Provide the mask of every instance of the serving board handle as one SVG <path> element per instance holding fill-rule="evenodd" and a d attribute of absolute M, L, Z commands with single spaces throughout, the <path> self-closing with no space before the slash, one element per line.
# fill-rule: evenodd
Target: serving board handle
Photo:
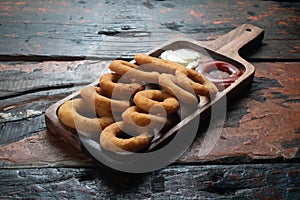
<path fill-rule="evenodd" d="M 264 36 L 264 30 L 256 26 L 249 24 L 243 24 L 226 34 L 215 40 L 202 43 L 200 44 L 203 46 L 213 51 L 214 51 L 231 58 L 240 60 L 241 58 L 239 54 L 240 49 L 245 46 L 250 44 L 255 45 L 261 42 Z"/>

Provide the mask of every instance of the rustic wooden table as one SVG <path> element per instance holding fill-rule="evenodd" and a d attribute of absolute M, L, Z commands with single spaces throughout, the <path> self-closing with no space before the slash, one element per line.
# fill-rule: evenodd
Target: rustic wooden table
<path fill-rule="evenodd" d="M 300 21 L 300 3 L 279 1 L 206 1 L 198 0 L 180 1 L 156 0 L 132 1 L 83 1 L 26 1 L 0 1 L 0 91 L 0 199 L 14 198 L 27 199 L 111 199 L 210 199 L 300 199 L 300 194 Z M 205 158 L 199 157 L 197 149 L 201 140 L 197 137 L 189 150 L 173 164 L 157 171 L 140 174 L 131 174 L 116 171 L 99 163 L 88 152 L 81 152 L 63 142 L 48 131 L 45 124 L 44 113 L 49 106 L 98 78 L 100 72 L 114 58 L 132 59 L 135 53 L 143 53 L 168 40 L 182 35 L 201 41 L 210 41 L 218 38 L 245 22 L 265 29 L 265 34 L 262 44 L 240 52 L 245 59 L 256 67 L 256 71 L 251 90 L 242 94 L 234 102 L 230 102 L 223 131 L 215 146 Z"/>

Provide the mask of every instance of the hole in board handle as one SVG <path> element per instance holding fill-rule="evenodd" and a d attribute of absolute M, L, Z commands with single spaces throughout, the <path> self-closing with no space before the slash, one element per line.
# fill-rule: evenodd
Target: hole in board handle
<path fill-rule="evenodd" d="M 252 30 L 253 29 L 247 28 L 246 27 L 246 31 L 251 32 Z"/>

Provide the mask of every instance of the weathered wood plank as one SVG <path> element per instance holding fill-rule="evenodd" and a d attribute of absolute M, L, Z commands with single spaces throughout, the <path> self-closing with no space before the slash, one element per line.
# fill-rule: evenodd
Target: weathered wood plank
<path fill-rule="evenodd" d="M 236 0 L 225 6 L 223 1 L 150 1 L 138 2 L 131 0 L 126 2 L 102 1 L 63 1 L 52 3 L 31 1 L 21 2 L 4 1 L 0 2 L 2 10 L 0 16 L 0 56 L 1 60 L 26 59 L 79 59 L 87 56 L 113 59 L 117 57 L 130 58 L 138 52 L 146 52 L 165 41 L 183 35 L 201 41 L 215 39 L 244 23 L 249 23 L 264 28 L 266 33 L 264 43 L 259 52 L 253 55 L 245 54 L 250 59 L 299 59 L 300 25 L 299 12 L 300 2 L 286 2 L 264 1 L 253 2 Z"/>
<path fill-rule="evenodd" d="M 0 89 L 1 93 L 0 95 L 0 99 L 4 99 L 11 96 L 15 96 L 24 94 L 32 92 L 32 93 L 40 91 L 47 91 L 53 89 L 60 89 L 80 85 L 86 85 L 96 80 L 104 71 L 108 65 L 109 61 L 92 61 L 82 60 L 84 61 L 72 62 L 55 62 L 35 63 L 29 64 L 24 66 L 24 64 L 12 63 L 7 64 L 5 63 L 0 64 Z"/>
<path fill-rule="evenodd" d="M 300 115 L 299 105 L 300 93 L 299 63 L 253 63 L 256 67 L 256 74 L 250 92 L 246 92 L 235 102 L 230 104 L 221 137 L 210 153 L 204 157 L 199 152 L 199 146 L 202 142 L 200 133 L 189 150 L 177 162 L 249 163 L 257 160 L 290 159 L 299 159 L 300 137 L 299 133 Z M 62 164 L 71 165 L 95 165 L 94 161 L 89 154 L 85 152 L 81 153 L 77 151 L 46 131 L 45 123 L 42 118 L 44 113 L 48 106 L 95 80 L 108 62 L 92 63 L 94 61 L 85 61 L 88 65 L 83 64 L 83 60 L 74 62 L 61 62 L 23 63 L 1 63 L 1 80 L 12 79 L 2 74 L 14 71 L 20 75 L 14 79 L 19 82 L 20 88 L 26 93 L 19 96 L 14 84 L 8 85 L 0 84 L 2 90 L 11 90 L 16 95 L 4 96 L 0 101 L 0 112 L 1 138 L 0 159 L 4 166 L 49 166 Z M 38 84 L 29 84 L 27 88 L 22 88 L 21 80 L 33 73 L 37 73 L 43 90 L 39 90 Z M 32 157 L 32 149 L 43 153 Z M 50 90 L 44 90 L 43 85 L 48 82 Z M 66 88 L 53 88 L 54 85 L 66 85 Z M 61 73 L 68 74 L 68 78 L 63 81 Z"/>
<path fill-rule="evenodd" d="M 199 166 L 170 166 L 155 172 L 144 174 L 128 174 L 114 171 L 103 166 L 91 168 L 51 168 L 29 169 L 1 169 L 0 178 L 0 199 L 12 198 L 17 199 L 84 199 L 193 199 L 300 199 L 300 163 L 294 163 L 292 164 L 263 164 L 241 165 L 221 165 Z"/>
<path fill-rule="evenodd" d="M 28 63 L 27 65 L 16 63 L 6 63 L 0 64 L 0 92 L 1 90 L 0 99 L 1 104 L 0 109 L 0 116 L 1 130 L 0 145 L 13 142 L 36 134 L 37 132 L 45 130 L 44 112 L 47 107 L 66 96 L 97 79 L 103 71 L 109 62 L 104 61 L 100 62 L 96 61 L 79 61 L 77 62 L 57 62 L 35 63 Z"/>

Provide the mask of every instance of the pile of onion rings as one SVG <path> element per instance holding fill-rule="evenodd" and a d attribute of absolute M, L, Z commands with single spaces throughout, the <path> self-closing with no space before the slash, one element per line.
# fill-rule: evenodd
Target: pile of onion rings
<path fill-rule="evenodd" d="M 58 117 L 63 124 L 78 131 L 100 134 L 99 139 L 101 148 L 109 151 L 118 152 L 126 151 L 133 152 L 139 152 L 146 148 L 150 143 L 154 135 L 175 124 L 174 119 L 178 116 L 180 117 L 183 108 L 194 106 L 191 110 L 196 109 L 199 102 L 199 96 L 214 97 L 218 91 L 217 87 L 209 80 L 193 69 L 188 69 L 179 64 L 142 54 L 136 54 L 134 63 L 121 60 L 115 60 L 110 64 L 109 68 L 111 72 L 101 76 L 97 86 L 87 86 L 82 89 L 78 98 L 73 100 L 70 100 L 61 105 L 58 111 Z M 95 110 L 94 118 L 85 114 L 82 110 Z"/>

